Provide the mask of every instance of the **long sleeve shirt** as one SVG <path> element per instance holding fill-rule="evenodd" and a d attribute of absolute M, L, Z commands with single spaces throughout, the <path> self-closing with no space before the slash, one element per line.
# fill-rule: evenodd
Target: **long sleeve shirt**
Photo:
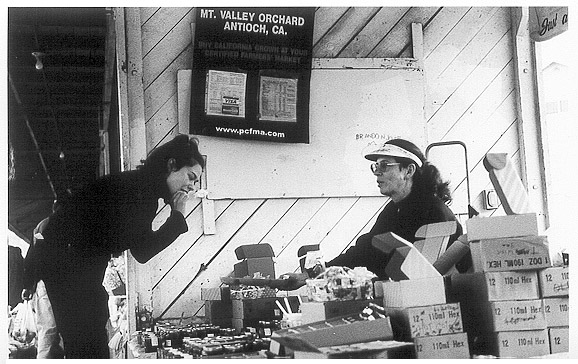
<path fill-rule="evenodd" d="M 391 257 L 372 246 L 372 238 L 376 235 L 391 232 L 412 243 L 416 241 L 415 234 L 420 227 L 427 224 L 449 221 L 457 221 L 454 215 L 447 205 L 440 199 L 434 196 L 419 196 L 412 192 L 407 198 L 397 203 L 390 201 L 380 213 L 374 225 L 368 233 L 362 235 L 357 239 L 356 244 L 343 253 L 327 263 L 328 266 L 346 266 L 351 268 L 362 266 L 373 272 L 380 278 L 386 278 L 384 269 Z M 459 222 L 456 233 L 451 236 L 449 244 L 456 240 L 462 233 L 462 228 Z"/>
<path fill-rule="evenodd" d="M 152 222 L 156 216 L 159 198 L 167 198 L 168 191 L 165 182 L 153 179 L 142 171 L 136 170 L 103 177 L 79 190 L 62 208 L 51 216 L 42 234 L 45 240 L 37 242 L 36 257 L 40 278 L 46 274 L 70 274 L 70 268 L 89 270 L 94 270 L 94 281 L 101 281 L 110 255 L 129 249 L 138 262 L 144 263 L 166 248 L 181 234 L 188 230 L 184 216 L 174 209 L 162 226 L 155 231 L 152 228 Z M 65 269 L 59 265 L 67 265 Z"/>

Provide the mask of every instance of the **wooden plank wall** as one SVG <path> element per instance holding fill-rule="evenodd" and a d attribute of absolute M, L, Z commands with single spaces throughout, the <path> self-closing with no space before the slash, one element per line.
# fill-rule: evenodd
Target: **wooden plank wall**
<path fill-rule="evenodd" d="M 509 7 L 406 7 L 368 8 L 327 7 L 316 9 L 313 57 L 412 57 L 411 24 L 417 22 L 423 24 L 424 38 L 424 61 L 427 84 L 426 114 L 428 122 L 428 142 L 459 140 L 467 144 L 471 184 L 470 189 L 473 198 L 491 185 L 481 159 L 489 151 L 508 152 L 518 164 L 518 139 L 513 50 Z M 140 302 L 152 305 L 154 317 L 163 319 L 204 314 L 204 306 L 200 298 L 200 288 L 220 285 L 219 277 L 229 274 L 235 261 L 234 249 L 243 244 L 268 242 L 274 247 L 277 274 L 298 270 L 296 251 L 302 245 L 319 243 L 327 259 L 340 253 L 360 235 L 369 229 L 386 202 L 385 198 L 369 198 L 328 198 L 225 200 L 215 201 L 216 235 L 202 235 L 202 208 L 199 201 L 192 201 L 187 216 L 189 231 L 163 252 L 144 265 L 137 265 L 137 274 Z M 171 139 L 178 131 L 177 108 L 177 70 L 190 68 L 192 50 L 190 25 L 193 20 L 192 8 L 140 8 L 147 151 Z M 161 223 L 168 213 L 169 207 L 161 206 L 156 224 Z M 462 193 L 466 187 L 465 181 L 451 181 Z M 373 178 L 369 172 L 363 178 Z"/>

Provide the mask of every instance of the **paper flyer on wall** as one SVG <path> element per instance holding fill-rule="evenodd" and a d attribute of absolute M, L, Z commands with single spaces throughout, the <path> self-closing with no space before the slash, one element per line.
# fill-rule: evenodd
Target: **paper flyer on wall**
<path fill-rule="evenodd" d="M 245 117 L 246 82 L 247 76 L 245 73 L 238 73 L 213 70 L 207 72 L 205 108 L 207 115 L 229 116 L 238 117 Z"/>
<path fill-rule="evenodd" d="M 259 98 L 259 119 L 267 121 L 297 122 L 296 108 L 297 102 L 297 79 L 291 79 L 263 76 L 260 77 Z"/>

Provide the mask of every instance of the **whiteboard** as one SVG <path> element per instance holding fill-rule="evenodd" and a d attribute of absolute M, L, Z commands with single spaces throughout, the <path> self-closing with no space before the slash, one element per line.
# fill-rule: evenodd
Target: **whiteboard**
<path fill-rule="evenodd" d="M 426 125 L 424 114 L 425 98 L 425 88 L 423 71 L 416 59 L 333 58 L 329 59 L 314 59 L 311 76 L 310 113 L 309 128 L 310 144 L 290 144 L 220 138 L 198 135 L 201 153 L 207 156 L 206 170 L 208 198 L 215 199 L 336 197 L 379 196 L 379 190 L 370 169 L 371 162 L 362 157 L 370 142 L 381 143 L 395 137 L 405 138 L 415 143 L 424 151 L 427 144 Z M 178 74 L 178 112 L 180 133 L 188 134 L 191 70 L 181 70 Z"/>

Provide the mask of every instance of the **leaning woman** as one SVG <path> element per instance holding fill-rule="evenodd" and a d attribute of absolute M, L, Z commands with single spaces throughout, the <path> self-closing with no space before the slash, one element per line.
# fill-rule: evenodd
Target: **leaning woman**
<path fill-rule="evenodd" d="M 152 151 L 142 166 L 132 171 L 127 171 L 103 177 L 75 192 L 67 202 L 51 216 L 42 234 L 43 238 L 35 248 L 35 266 L 38 278 L 44 281 L 53 310 L 57 327 L 63 338 L 66 358 L 109 358 L 109 353 L 106 326 L 109 315 L 107 303 L 108 295 L 102 284 L 105 271 L 111 255 L 128 249 L 139 263 L 145 263 L 172 243 L 181 234 L 188 230 L 185 218 L 185 205 L 190 192 L 195 190 L 204 168 L 204 160 L 199 151 L 196 141 L 185 135 L 179 135 L 172 140 Z M 161 227 L 153 231 L 152 222 L 156 215 L 159 197 L 172 207 L 170 215 Z"/>
<path fill-rule="evenodd" d="M 366 159 L 374 162 L 371 166 L 371 171 L 375 177 L 381 194 L 390 198 L 371 230 L 357 239 L 356 244 L 326 264 L 330 266 L 346 266 L 352 268 L 359 266 L 366 267 L 380 278 L 385 280 L 385 267 L 389 260 L 389 256 L 372 246 L 372 239 L 375 235 L 392 232 L 410 242 L 416 242 L 415 232 L 422 226 L 427 224 L 457 220 L 448 205 L 451 201 L 451 195 L 447 182 L 442 181 L 438 169 L 427 161 L 420 149 L 413 143 L 403 139 L 392 139 L 375 148 L 365 155 Z M 449 245 L 462 234 L 462 226 L 458 222 L 456 234 L 451 235 Z M 467 265 L 467 257 L 465 263 L 459 263 Z"/>

